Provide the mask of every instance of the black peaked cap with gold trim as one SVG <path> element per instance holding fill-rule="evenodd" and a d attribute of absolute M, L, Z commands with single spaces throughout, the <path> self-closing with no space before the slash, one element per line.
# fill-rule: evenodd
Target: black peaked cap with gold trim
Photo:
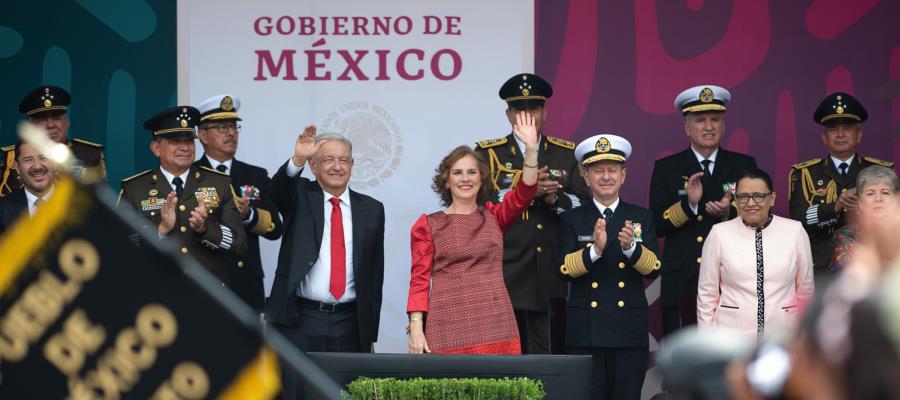
<path fill-rule="evenodd" d="M 31 118 L 55 115 L 59 115 L 67 113 L 68 107 L 71 103 L 71 96 L 67 91 L 59 87 L 50 85 L 46 85 L 35 89 L 28 93 L 19 103 L 19 111 Z"/>
<path fill-rule="evenodd" d="M 546 99 L 550 98 L 553 93 L 552 85 L 536 74 L 522 73 L 509 78 L 501 87 L 499 91 L 499 97 L 503 100 L 507 102 L 510 107 L 522 109 L 534 106 L 543 106 Z"/>
<path fill-rule="evenodd" d="M 144 129 L 150 130 L 154 138 L 160 137 L 169 139 L 182 138 L 196 138 L 196 128 L 200 122 L 200 111 L 191 106 L 178 106 L 163 111 L 145 121 L 143 125 Z"/>
<path fill-rule="evenodd" d="M 677 96 L 674 103 L 675 108 L 685 115 L 689 113 L 712 112 L 725 112 L 727 105 L 731 99 L 731 95 L 729 91 L 721 87 L 713 85 L 702 85 L 686 89 Z"/>
<path fill-rule="evenodd" d="M 816 123 L 827 126 L 838 124 L 852 124 L 861 123 L 867 120 L 868 116 L 867 111 L 859 101 L 849 94 L 841 92 L 837 92 L 829 95 L 822 101 L 816 109 L 813 116 Z"/>
<path fill-rule="evenodd" d="M 624 163 L 628 158 L 632 151 L 632 147 L 629 141 L 622 137 L 616 135 L 606 134 L 600 134 L 588 138 L 579 143 L 575 150 L 575 157 L 582 166 L 587 166 L 593 163 L 606 160 Z"/>
<path fill-rule="evenodd" d="M 200 103 L 198 107 L 201 114 L 200 122 L 225 121 L 242 121 L 237 112 L 241 105 L 240 100 L 235 96 L 231 94 L 222 94 L 207 99 Z"/>

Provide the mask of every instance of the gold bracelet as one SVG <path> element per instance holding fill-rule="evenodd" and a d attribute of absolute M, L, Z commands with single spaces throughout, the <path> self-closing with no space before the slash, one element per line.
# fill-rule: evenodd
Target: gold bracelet
<path fill-rule="evenodd" d="M 527 168 L 537 168 L 538 166 L 537 164 L 531 165 L 525 164 L 523 160 L 523 166 Z"/>

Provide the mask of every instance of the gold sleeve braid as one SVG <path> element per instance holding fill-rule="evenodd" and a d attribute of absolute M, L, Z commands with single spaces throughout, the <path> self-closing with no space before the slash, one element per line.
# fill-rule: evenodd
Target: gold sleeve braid
<path fill-rule="evenodd" d="M 0 182 L 0 196 L 4 191 L 11 192 L 12 188 L 8 181 L 15 158 L 14 151 L 10 150 L 6 152 L 6 157 L 5 166 L 2 172 L 2 182 Z"/>
<path fill-rule="evenodd" d="M 268 210 L 257 208 L 256 211 L 258 217 L 258 221 L 250 231 L 255 234 L 259 235 L 264 234 L 270 232 L 275 229 L 275 224 L 273 223 L 271 214 Z"/>
<path fill-rule="evenodd" d="M 680 227 L 689 221 L 689 218 L 682 208 L 680 200 L 674 204 L 664 211 L 663 218 L 670 221 L 674 227 Z"/>
<path fill-rule="evenodd" d="M 661 263 L 656 254 L 645 246 L 641 245 L 642 249 L 641 256 L 633 266 L 634 269 L 644 276 L 656 270 L 660 269 Z"/>
<path fill-rule="evenodd" d="M 583 261 L 583 252 L 586 249 L 581 249 L 565 256 L 564 264 L 560 268 L 560 272 L 573 278 L 577 278 L 589 273 Z"/>

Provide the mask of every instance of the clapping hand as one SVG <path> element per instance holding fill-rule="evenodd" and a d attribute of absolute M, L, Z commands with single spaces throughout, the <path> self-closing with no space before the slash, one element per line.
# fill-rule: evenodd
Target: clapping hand
<path fill-rule="evenodd" d="M 606 227 L 607 221 L 602 218 L 598 218 L 597 222 L 596 222 L 593 234 L 594 242 L 594 250 L 596 254 L 601 254 L 606 245 L 607 240 Z"/>
<path fill-rule="evenodd" d="M 160 215 L 161 219 L 158 228 L 158 233 L 163 236 L 167 235 L 174 227 L 176 222 L 176 215 L 175 208 L 178 201 L 175 192 L 169 192 L 163 205 L 160 211 Z"/>
<path fill-rule="evenodd" d="M 322 146 L 323 142 L 316 143 L 316 126 L 311 124 L 304 128 L 303 132 L 298 137 L 296 141 L 294 155 L 292 156 L 292 160 L 295 165 L 302 167 L 306 162 L 308 160 L 313 157 L 318 150 Z"/>
<path fill-rule="evenodd" d="M 235 198 L 237 208 L 240 213 L 242 218 L 246 218 L 247 214 L 249 213 L 250 207 L 250 199 L 251 191 L 247 190 L 242 197 Z"/>
<path fill-rule="evenodd" d="M 700 178 L 705 174 L 702 172 L 698 172 L 692 175 L 691 175 L 688 181 L 687 189 L 688 201 L 691 206 L 698 206 L 703 194 L 703 187 Z"/>
<path fill-rule="evenodd" d="M 633 245 L 634 233 L 634 228 L 632 222 L 628 219 L 618 235 L 618 239 L 622 250 L 628 250 Z"/>
<path fill-rule="evenodd" d="M 727 192 L 719 201 L 710 201 L 705 204 L 705 209 L 708 215 L 712 215 L 718 217 L 722 217 L 726 216 L 730 212 L 731 204 L 731 192 Z"/>
<path fill-rule="evenodd" d="M 205 196 L 199 194 L 198 199 L 198 205 L 191 211 L 191 215 L 189 219 L 189 223 L 191 227 L 196 233 L 201 234 L 205 233 L 206 229 L 206 221 L 209 215 L 210 210 L 205 200 Z"/>

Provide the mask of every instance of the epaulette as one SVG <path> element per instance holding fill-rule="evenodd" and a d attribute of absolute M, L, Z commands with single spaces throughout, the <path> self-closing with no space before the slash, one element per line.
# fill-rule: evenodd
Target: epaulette
<path fill-rule="evenodd" d="M 812 159 L 804 162 L 792 165 L 793 168 L 800 170 L 819 163 L 822 162 L 822 159 L 818 158 L 814 159 Z"/>
<path fill-rule="evenodd" d="M 491 139 L 478 141 L 477 144 L 478 147 L 484 149 L 502 145 L 507 143 L 507 137 L 500 137 L 502 138 Z"/>
<path fill-rule="evenodd" d="M 202 169 L 211 172 L 224 176 L 230 176 L 227 174 L 214 169 L 204 166 L 200 166 L 198 167 Z"/>
<path fill-rule="evenodd" d="M 895 163 L 891 162 L 882 160 L 872 157 L 867 156 L 863 157 L 864 160 L 870 163 L 887 167 L 893 167 Z"/>
<path fill-rule="evenodd" d="M 8 145 L 10 146 L 0 147 L 0 151 L 2 151 L 6 152 L 11 151 L 15 149 L 15 145 Z"/>
<path fill-rule="evenodd" d="M 152 171 L 153 170 L 146 170 L 142 172 L 141 172 L 126 178 L 122 179 L 121 182 L 124 183 L 129 181 L 146 174 Z"/>
<path fill-rule="evenodd" d="M 96 143 L 76 138 L 73 138 L 72 141 L 75 142 L 102 149 L 104 145 Z"/>
<path fill-rule="evenodd" d="M 549 142 L 558 146 L 572 150 L 576 147 L 576 143 L 572 142 L 562 139 L 548 136 L 544 136 L 548 141 Z"/>

